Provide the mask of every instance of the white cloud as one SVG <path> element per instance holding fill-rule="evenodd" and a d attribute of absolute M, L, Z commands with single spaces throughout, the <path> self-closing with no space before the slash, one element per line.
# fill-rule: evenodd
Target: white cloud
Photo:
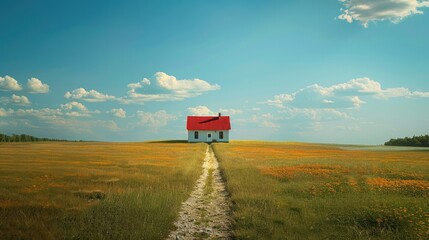
<path fill-rule="evenodd" d="M 98 111 L 94 111 L 92 112 L 87 109 L 84 105 L 78 102 L 73 101 L 65 104 L 61 104 L 59 108 L 53 108 L 31 109 L 19 109 L 14 113 L 18 116 L 32 116 L 43 120 L 48 122 L 57 123 L 62 123 L 67 121 L 66 117 L 90 117 L 92 113 L 98 113 Z"/>
<path fill-rule="evenodd" d="M 255 123 L 259 126 L 257 127 L 268 128 L 276 129 L 280 127 L 280 126 L 278 123 L 274 122 L 282 119 L 278 117 L 277 117 L 270 113 L 266 113 L 262 114 L 256 114 L 251 116 L 250 119 L 244 119 L 241 121 L 246 122 L 250 122 Z"/>
<path fill-rule="evenodd" d="M 188 110 L 192 116 L 217 116 L 219 112 L 220 113 L 223 115 L 233 115 L 242 114 L 243 112 L 242 110 L 238 109 L 226 109 L 220 108 L 218 112 L 213 111 L 206 106 L 200 105 L 199 106 L 193 107 L 189 107 Z"/>
<path fill-rule="evenodd" d="M 121 118 L 125 118 L 126 116 L 126 111 L 121 108 L 117 109 L 113 109 L 108 112 L 111 113 L 115 116 Z"/>
<path fill-rule="evenodd" d="M 17 91 L 22 90 L 22 86 L 13 78 L 7 75 L 4 77 L 0 77 L 0 90 L 7 91 Z"/>
<path fill-rule="evenodd" d="M 116 131 L 120 130 L 120 129 L 116 123 L 115 121 L 111 120 L 103 121 L 105 120 L 99 120 L 95 122 L 96 125 L 109 130 L 112 131 Z"/>
<path fill-rule="evenodd" d="M 222 115 L 229 115 L 227 114 L 235 115 L 242 114 L 243 112 L 242 110 L 238 109 L 226 109 L 220 108 L 219 111 Z"/>
<path fill-rule="evenodd" d="M 70 98 L 73 99 L 83 100 L 89 102 L 104 102 L 108 100 L 113 100 L 117 99 L 113 96 L 101 93 L 95 90 L 92 90 L 88 91 L 83 88 L 79 88 L 69 92 L 69 91 L 65 93 L 64 97 L 68 99 Z"/>
<path fill-rule="evenodd" d="M 279 128 L 280 126 L 280 125 L 270 121 L 269 121 L 264 120 L 260 122 L 260 126 L 262 127 L 269 128 Z"/>
<path fill-rule="evenodd" d="M 296 118 L 304 118 L 319 121 L 335 120 L 340 119 L 352 119 L 352 117 L 346 113 L 338 110 L 336 109 L 327 108 L 323 109 L 301 108 L 291 108 L 287 107 L 282 111 L 287 119 Z"/>
<path fill-rule="evenodd" d="M 191 115 L 198 116 L 213 116 L 218 114 L 214 112 L 207 107 L 205 106 L 200 105 L 200 106 L 193 107 L 189 107 L 188 110 L 191 114 Z"/>
<path fill-rule="evenodd" d="M 72 117 L 89 117 L 90 115 L 91 114 L 76 111 L 72 111 L 71 112 L 67 112 L 63 113 L 67 116 Z"/>
<path fill-rule="evenodd" d="M 406 88 L 401 87 L 399 88 L 391 88 L 383 90 L 379 95 L 383 98 L 403 97 L 416 98 L 429 98 L 429 92 L 414 91 L 410 91 L 410 90 Z"/>
<path fill-rule="evenodd" d="M 44 109 L 19 109 L 16 111 L 16 115 L 21 116 L 26 116 L 24 115 L 33 116 L 43 120 L 54 120 L 58 118 L 60 116 L 64 115 L 60 109 L 42 108 Z"/>
<path fill-rule="evenodd" d="M 209 91 L 221 89 L 219 85 L 212 85 L 205 81 L 200 79 L 186 80 L 177 80 L 176 77 L 168 75 L 162 72 L 156 72 L 155 76 L 159 85 L 164 88 L 172 91 L 179 95 L 181 95 L 185 97 L 188 96 L 198 95 L 204 92 Z"/>
<path fill-rule="evenodd" d="M 72 117 L 89 117 L 90 115 L 90 111 L 81 103 L 75 101 L 64 104 L 61 104 L 60 107 L 65 115 Z"/>
<path fill-rule="evenodd" d="M 88 91 L 82 87 L 65 93 L 64 97 L 67 98 L 82 100 L 90 102 L 103 102 L 109 100 L 115 100 L 127 105 L 131 103 L 138 104 L 143 104 L 150 101 L 176 101 L 198 96 L 206 92 L 220 89 L 220 86 L 216 84 L 211 84 L 201 79 L 185 80 L 179 80 L 174 77 L 162 72 L 157 72 L 155 75 L 155 85 L 149 79 L 145 78 L 139 82 L 131 83 L 127 85 L 130 90 L 127 92 L 127 96 L 121 97 L 117 97 L 101 93 L 95 90 Z"/>
<path fill-rule="evenodd" d="M 17 120 L 23 120 L 19 117 L 34 117 L 37 119 L 42 120 L 37 123 L 37 127 L 47 127 L 50 129 L 57 129 L 70 131 L 74 133 L 78 132 L 82 134 L 92 134 L 94 129 L 98 127 L 102 127 L 104 129 L 115 131 L 119 129 L 115 122 L 111 120 L 106 121 L 102 120 L 92 120 L 85 121 L 77 117 L 88 117 L 90 112 L 89 110 L 87 113 L 81 111 L 85 109 L 77 104 L 70 103 L 72 104 L 67 104 L 61 105 L 61 108 L 51 109 L 52 108 L 34 109 L 19 109 L 15 111 L 15 115 Z M 72 109 L 78 110 L 73 112 Z M 32 119 L 31 122 L 35 122 Z"/>
<path fill-rule="evenodd" d="M 386 99 L 394 97 L 416 97 L 429 97 L 429 92 L 411 91 L 409 89 L 401 87 L 397 88 L 389 88 L 383 89 L 380 83 L 365 77 L 361 78 L 353 79 L 347 82 L 334 85 L 328 87 L 324 87 L 316 84 L 308 86 L 291 94 L 285 94 L 274 96 L 274 99 L 266 101 L 266 104 L 280 108 L 285 108 L 286 106 L 298 108 L 318 109 L 358 108 L 365 103 L 361 98 L 369 96 Z"/>
<path fill-rule="evenodd" d="M 288 94 L 282 94 L 274 96 L 274 99 L 270 100 L 269 99 L 266 103 L 269 105 L 275 106 L 278 107 L 282 107 L 284 102 L 289 102 L 293 101 L 294 97 L 292 95 Z"/>
<path fill-rule="evenodd" d="M 394 23 L 398 23 L 405 18 L 417 14 L 423 14 L 422 8 L 429 7 L 429 1 L 425 0 L 340 0 L 344 6 L 344 9 L 341 8 L 342 14 L 338 16 L 338 19 L 348 21 L 346 22 L 352 23 L 354 20 L 360 22 L 366 28 L 370 22 L 382 21 L 386 20 L 390 21 Z"/>
<path fill-rule="evenodd" d="M 65 104 L 61 104 L 60 106 L 62 109 L 71 110 L 75 109 L 80 111 L 83 112 L 88 112 L 88 109 L 82 104 L 78 102 L 74 101 L 72 102 L 70 102 Z"/>
<path fill-rule="evenodd" d="M 258 113 L 254 114 L 249 118 L 243 118 L 234 120 L 236 123 L 241 125 L 250 123 L 255 124 L 258 128 L 269 129 L 277 132 L 280 128 L 289 129 L 293 126 L 292 128 L 300 129 L 303 126 L 307 126 L 315 122 L 333 122 L 341 120 L 345 120 L 349 121 L 355 119 L 347 113 L 343 111 L 336 109 L 322 109 L 300 108 L 285 107 L 277 112 L 269 113 Z"/>
<path fill-rule="evenodd" d="M 30 78 L 27 83 L 27 87 L 30 93 L 48 93 L 49 91 L 49 86 L 46 84 L 42 83 L 42 81 L 36 78 Z"/>
<path fill-rule="evenodd" d="M 30 105 L 31 103 L 27 97 L 25 96 L 20 96 L 13 94 L 10 100 L 11 102 L 12 103 L 18 105 Z"/>
<path fill-rule="evenodd" d="M 167 125 L 170 120 L 175 120 L 177 116 L 169 114 L 164 110 L 159 110 L 161 111 L 153 112 L 155 113 L 141 111 L 137 111 L 137 113 L 136 114 L 140 122 L 140 124 L 149 127 L 151 130 L 155 131 L 159 128 Z"/>
<path fill-rule="evenodd" d="M 179 80 L 175 77 L 162 72 L 157 72 L 155 75 L 155 84 L 151 84 L 150 80 L 146 78 L 139 82 L 128 84 L 129 89 L 128 96 L 120 99 L 121 102 L 126 103 L 142 103 L 150 101 L 176 101 L 198 96 L 209 91 L 219 90 L 220 86 L 216 84 L 211 84 L 201 79 L 185 80 Z M 137 92 L 137 89 L 141 89 L 141 92 Z"/>
<path fill-rule="evenodd" d="M 362 101 L 358 96 L 352 96 L 350 99 L 355 108 L 360 108 L 361 105 L 367 102 Z"/>
<path fill-rule="evenodd" d="M 285 94 L 274 96 L 274 100 L 269 100 L 265 102 L 266 104 L 280 108 L 284 108 L 286 106 L 291 106 L 299 108 L 349 108 L 356 107 L 356 99 L 352 96 L 348 96 L 347 94 L 341 93 L 336 94 L 337 92 L 332 88 L 334 87 L 325 88 L 316 84 L 305 87 L 291 94 Z M 290 96 L 287 98 L 283 98 L 284 95 Z"/>
<path fill-rule="evenodd" d="M 366 77 L 362 78 L 353 79 L 345 83 L 334 85 L 330 87 L 326 88 L 321 87 L 322 91 L 327 95 L 334 94 L 332 93 L 340 94 L 344 94 L 348 95 L 353 94 L 373 94 L 382 91 L 381 84 L 378 82 L 370 79 Z"/>
<path fill-rule="evenodd" d="M 141 88 L 146 85 L 147 86 L 149 86 L 151 83 L 149 79 L 145 78 L 139 82 L 135 83 L 131 83 L 127 85 L 130 89 L 136 89 Z"/>
<path fill-rule="evenodd" d="M 14 110 L 13 109 L 9 109 L 7 110 L 3 108 L 0 108 L 0 117 L 5 117 L 10 115 L 14 113 Z"/>

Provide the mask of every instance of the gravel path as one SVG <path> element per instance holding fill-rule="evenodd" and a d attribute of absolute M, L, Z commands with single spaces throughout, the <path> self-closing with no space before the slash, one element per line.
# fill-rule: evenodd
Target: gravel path
<path fill-rule="evenodd" d="M 177 229 L 169 234 L 168 239 L 232 239 L 230 211 L 231 213 L 230 204 L 224 182 L 220 175 L 219 166 L 218 162 L 210 146 L 208 145 L 203 165 L 203 173 L 197 181 L 195 188 L 188 199 L 183 203 L 178 218 L 174 224 Z"/>

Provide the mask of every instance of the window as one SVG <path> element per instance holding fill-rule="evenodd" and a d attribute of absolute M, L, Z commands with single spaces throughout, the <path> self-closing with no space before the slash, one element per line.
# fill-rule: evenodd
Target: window
<path fill-rule="evenodd" d="M 198 139 L 199 138 L 199 134 L 198 131 L 195 131 L 194 134 L 194 139 Z"/>
<path fill-rule="evenodd" d="M 211 138 L 211 133 L 208 133 L 208 138 Z"/>
<path fill-rule="evenodd" d="M 224 137 L 222 130 L 220 133 L 219 131 L 219 139 L 223 139 Z"/>

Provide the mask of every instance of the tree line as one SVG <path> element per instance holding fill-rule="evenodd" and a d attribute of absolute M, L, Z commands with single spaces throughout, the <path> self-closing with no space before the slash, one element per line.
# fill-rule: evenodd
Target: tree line
<path fill-rule="evenodd" d="M 41 138 L 35 137 L 30 135 L 22 134 L 16 134 L 8 135 L 0 133 L 0 142 L 29 142 L 48 141 L 67 141 L 69 140 L 59 139 Z"/>
<path fill-rule="evenodd" d="M 417 136 L 401 138 L 391 139 L 383 145 L 390 146 L 408 146 L 425 147 L 429 147 L 429 135 L 420 135 L 422 136 Z"/>

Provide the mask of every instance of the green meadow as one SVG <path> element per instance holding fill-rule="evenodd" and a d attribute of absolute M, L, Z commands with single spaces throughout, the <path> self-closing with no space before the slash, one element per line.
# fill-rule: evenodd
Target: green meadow
<path fill-rule="evenodd" d="M 37 143 L 0 143 L 0 239 L 161 239 L 167 236 L 177 215 L 181 202 L 187 199 L 194 186 L 195 182 L 201 173 L 201 165 L 206 148 L 206 144 L 164 143 L 78 143 L 56 142 L 41 142 Z"/>
<path fill-rule="evenodd" d="M 220 163 L 233 204 L 234 232 L 237 239 L 429 239 L 429 151 L 422 148 L 413 148 L 341 146 L 294 143 L 254 142 L 241 141 L 228 144 L 214 144 L 214 149 Z"/>

